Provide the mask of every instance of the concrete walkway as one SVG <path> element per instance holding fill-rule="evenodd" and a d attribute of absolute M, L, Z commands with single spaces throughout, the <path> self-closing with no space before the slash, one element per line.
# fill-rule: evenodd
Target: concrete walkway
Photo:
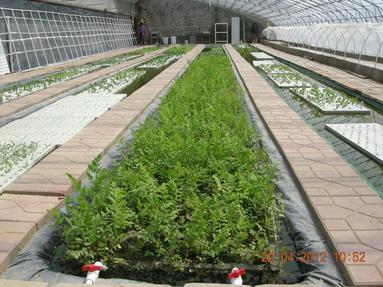
<path fill-rule="evenodd" d="M 0 272 L 6 268 L 9 263 L 35 232 L 46 222 L 49 211 L 62 205 L 65 196 L 72 191 L 66 173 L 70 173 L 78 179 L 82 178 L 85 174 L 88 164 L 97 156 L 104 153 L 111 145 L 117 141 L 122 134 L 160 93 L 183 73 L 188 64 L 203 50 L 204 45 L 197 45 L 196 47 L 149 82 L 94 121 L 89 124 L 73 138 L 53 152 L 10 185 L 0 197 Z"/>
<path fill-rule="evenodd" d="M 338 260 L 338 264 L 345 275 L 348 285 L 357 286 L 383 286 L 383 201 L 323 139 L 305 123 L 261 76 L 230 44 L 225 46 L 246 86 L 250 95 L 262 118 L 279 148 L 296 177 L 297 182 L 306 198 L 308 203 L 327 237 L 328 241 L 334 252 L 345 252 L 345 260 Z M 270 49 L 264 49 L 267 53 Z"/>
<path fill-rule="evenodd" d="M 32 106 L 62 94 L 70 90 L 96 80 L 102 77 L 108 76 L 119 71 L 127 68 L 136 66 L 161 54 L 166 49 L 161 49 L 146 54 L 140 57 L 115 65 L 88 73 L 78 77 L 59 83 L 47 88 L 30 94 L 0 105 L 0 118 L 6 117 Z"/>
<path fill-rule="evenodd" d="M 332 67 L 322 64 L 297 56 L 292 55 L 272 48 L 265 45 L 259 44 L 254 44 L 253 46 L 276 57 L 290 62 L 294 64 L 302 67 L 306 69 L 314 72 L 324 77 L 334 81 L 350 89 L 360 93 L 374 101 L 378 102 L 383 105 L 383 84 L 377 82 L 372 80 L 362 78 L 338 68 Z"/>

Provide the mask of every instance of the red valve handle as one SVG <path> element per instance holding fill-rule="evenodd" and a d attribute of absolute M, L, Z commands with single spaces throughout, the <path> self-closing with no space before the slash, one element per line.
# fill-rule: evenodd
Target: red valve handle
<path fill-rule="evenodd" d="M 230 279 L 238 278 L 239 277 L 246 274 L 246 270 L 241 268 L 240 268 L 237 270 L 233 271 L 227 275 L 227 278 Z"/>
<path fill-rule="evenodd" d="M 82 266 L 82 271 L 85 272 L 90 272 L 99 271 L 103 270 L 103 267 L 102 266 L 98 266 L 93 264 L 90 264 Z"/>

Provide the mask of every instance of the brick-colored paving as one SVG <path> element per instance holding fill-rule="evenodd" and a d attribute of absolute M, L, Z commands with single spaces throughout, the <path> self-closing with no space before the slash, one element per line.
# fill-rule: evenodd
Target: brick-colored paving
<path fill-rule="evenodd" d="M 347 262 L 338 262 L 347 280 L 350 285 L 362 286 L 366 285 L 383 286 L 383 201 L 326 142 L 302 120 L 244 58 L 230 45 L 225 46 L 245 84 L 251 97 L 259 112 L 295 175 L 298 182 L 320 224 L 335 252 L 345 252 L 347 256 Z M 353 262 L 353 252 L 365 252 L 365 262 Z"/>
<path fill-rule="evenodd" d="M 4 75 L 0 77 L 0 85 L 7 85 L 18 82 L 27 80 L 49 74 L 72 68 L 86 64 L 113 57 L 121 55 L 138 50 L 142 49 L 142 47 L 133 47 L 131 48 L 123 49 L 107 52 L 102 53 L 90 56 L 77 59 L 63 63 L 40 67 L 32 70 L 14 73 Z"/>
<path fill-rule="evenodd" d="M 345 71 L 338 68 L 332 67 L 297 56 L 286 53 L 272 48 L 262 44 L 254 44 L 253 46 L 276 57 L 286 60 L 292 63 L 314 72 L 324 77 L 332 80 L 350 89 L 358 92 L 373 100 L 383 104 L 383 84 L 377 82 L 372 80 L 362 78 Z"/>
<path fill-rule="evenodd" d="M 70 173 L 78 179 L 83 177 L 90 162 L 97 156 L 104 153 L 110 146 L 118 140 L 121 135 L 147 107 L 170 83 L 180 76 L 188 65 L 203 49 L 204 45 L 198 45 L 183 57 L 145 85 L 88 125 L 76 135 L 29 170 L 8 187 L 0 197 L 0 272 L 5 269 L 9 262 L 25 244 L 33 233 L 47 220 L 48 210 L 52 210 L 63 203 L 64 196 L 72 191 L 66 173 Z"/>
<path fill-rule="evenodd" d="M 47 88 L 11 101 L 0 105 L 0 118 L 8 116 L 29 107 L 42 102 L 49 99 L 57 96 L 65 92 L 80 86 L 84 85 L 89 82 L 96 80 L 101 77 L 104 77 L 112 74 L 120 70 L 136 66 L 157 56 L 162 53 L 165 49 L 161 49 L 156 51 L 148 53 L 142 56 L 125 62 L 120 64 L 98 70 L 57 84 Z"/>

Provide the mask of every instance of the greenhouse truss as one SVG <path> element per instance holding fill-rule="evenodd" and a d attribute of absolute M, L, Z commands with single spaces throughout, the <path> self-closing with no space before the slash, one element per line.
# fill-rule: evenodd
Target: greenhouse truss
<path fill-rule="evenodd" d="M 367 22 L 374 23 L 383 21 L 383 0 L 310 0 L 306 1 L 292 0 L 277 1 L 273 0 L 200 0 L 198 1 L 222 7 L 231 10 L 239 12 L 252 18 L 257 18 L 274 25 L 283 26 L 292 26 L 307 25 L 315 23 L 343 23 L 356 22 L 360 23 Z"/>
<path fill-rule="evenodd" d="M 0 35 L 3 51 L 0 46 L 0 53 L 3 53 L 1 64 L 2 73 L 27 70 L 42 66 L 109 51 L 128 47 L 136 45 L 136 38 L 133 26 L 133 20 L 131 16 L 115 17 L 85 16 L 85 15 L 68 14 L 44 11 L 12 9 L 0 8 Z M 5 63 L 8 62 L 9 70 L 7 70 Z"/>

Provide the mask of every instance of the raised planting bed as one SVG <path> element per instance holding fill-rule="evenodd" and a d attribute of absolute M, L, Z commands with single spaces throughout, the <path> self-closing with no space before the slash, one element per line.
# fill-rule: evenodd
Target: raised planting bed
<path fill-rule="evenodd" d="M 252 52 L 251 55 L 257 60 L 271 60 L 275 58 L 271 56 L 270 55 L 263 52 Z"/>
<path fill-rule="evenodd" d="M 139 69 L 159 69 L 163 68 L 177 60 L 194 47 L 194 45 L 184 45 L 182 46 L 178 46 L 172 47 L 166 50 L 165 50 L 163 54 L 137 67 Z"/>
<path fill-rule="evenodd" d="M 110 77 L 89 85 L 88 89 L 85 90 L 85 93 L 115 93 L 127 86 L 131 84 L 136 80 L 144 75 L 146 71 L 140 71 L 136 69 L 128 69 L 119 72 Z"/>
<path fill-rule="evenodd" d="M 292 72 L 290 73 L 286 73 L 268 74 L 268 76 L 278 87 L 282 88 L 303 87 L 310 87 L 311 85 L 310 83 L 297 73 L 296 72 Z"/>
<path fill-rule="evenodd" d="M 272 65 L 278 62 L 275 60 L 260 60 L 258 61 L 253 61 L 253 66 L 255 67 L 259 67 L 263 65 Z"/>
<path fill-rule="evenodd" d="M 8 142 L 0 141 L 0 194 L 1 194 L 5 186 L 9 184 L 15 180 L 21 173 L 32 166 L 46 154 L 46 153 L 51 151 L 53 147 L 50 149 L 46 146 L 34 141 L 26 142 Z"/>
<path fill-rule="evenodd" d="M 77 133 L 90 122 L 103 113 L 126 96 L 123 94 L 87 94 L 83 93 L 75 96 L 68 96 L 25 117 L 14 121 L 0 128 L 0 191 L 40 160 L 57 146 L 63 144 Z"/>
<path fill-rule="evenodd" d="M 263 62 L 264 61 L 259 61 L 261 64 L 259 66 L 265 73 L 270 74 L 279 74 L 294 73 L 295 71 L 286 65 L 278 62 L 276 61 L 273 62 L 269 61 L 269 63 L 261 63 Z M 254 63 L 258 63 L 256 62 L 258 61 L 254 61 Z"/>
<path fill-rule="evenodd" d="M 383 164 L 383 126 L 379 124 L 373 123 L 366 124 L 326 124 L 326 129 L 327 129 L 348 143 L 352 145 L 378 162 L 378 163 Z"/>
<path fill-rule="evenodd" d="M 148 62 L 137 67 L 139 69 L 158 69 L 168 65 L 181 57 L 181 55 L 161 55 L 157 57 Z"/>
<path fill-rule="evenodd" d="M 163 100 L 155 114 L 147 119 L 134 134 L 131 143 L 121 143 L 122 159 L 110 170 L 100 168 L 97 160 L 90 166 L 88 174 L 91 185 L 84 186 L 72 178 L 73 186 L 78 195 L 67 199 L 67 214 L 57 215 L 57 226 L 64 241 L 57 256 L 63 271 L 77 273 L 81 265 L 101 260 L 110 268 L 106 275 L 160 283 L 180 284 L 197 278 L 212 282 L 225 282 L 227 272 L 235 265 L 250 265 L 247 281 L 252 284 L 260 273 L 267 277 L 267 266 L 261 266 L 262 256 L 274 251 L 279 246 L 277 235 L 283 210 L 274 182 L 275 168 L 262 148 L 255 129 L 250 123 L 242 105 L 239 87 L 233 74 L 231 64 L 222 51 L 205 53 L 196 59 Z"/>
<path fill-rule="evenodd" d="M 0 90 L 0 103 L 4 103 L 35 92 L 52 86 L 59 83 L 69 80 L 105 67 L 119 64 L 135 58 L 144 53 L 153 51 L 159 49 L 158 47 L 152 47 L 148 48 L 145 48 L 132 52 L 122 55 L 113 57 L 92 63 L 55 73 L 42 78 L 10 86 L 10 87 Z"/>
<path fill-rule="evenodd" d="M 40 90 L 44 89 L 59 83 L 79 76 L 95 70 L 100 68 L 102 66 L 92 64 L 88 64 L 82 66 L 56 73 L 53 74 L 38 80 L 34 80 L 24 83 L 17 84 L 5 89 L 0 91 L 0 103 L 4 103 L 18 98 Z"/>
<path fill-rule="evenodd" d="M 358 100 L 336 91 L 328 87 L 314 85 L 310 88 L 303 87 L 299 88 L 291 88 L 290 91 L 318 109 L 323 113 L 332 114 L 345 113 L 356 114 L 369 114 L 370 110 L 363 106 Z"/>

